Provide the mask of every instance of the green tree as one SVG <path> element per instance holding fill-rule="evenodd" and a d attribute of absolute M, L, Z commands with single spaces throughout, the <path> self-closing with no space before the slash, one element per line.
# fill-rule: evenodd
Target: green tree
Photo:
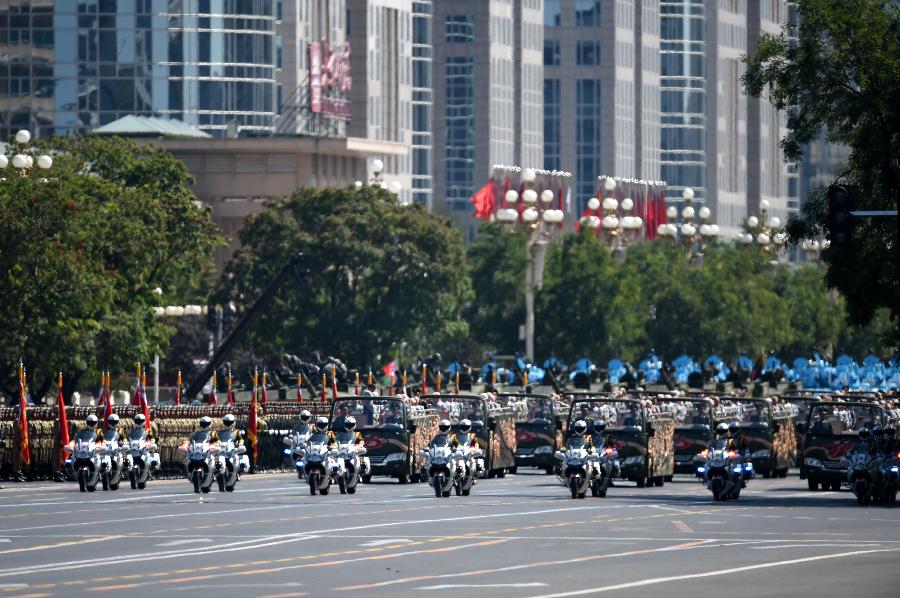
<path fill-rule="evenodd" d="M 131 370 L 135 361 L 147 358 L 164 348 L 172 329 L 153 316 L 151 308 L 165 301 L 184 301 L 196 294 L 197 278 L 218 240 L 208 210 L 195 206 L 190 177 L 183 164 L 164 151 L 120 139 L 81 137 L 49 140 L 46 146 L 58 150 L 52 169 L 19 176 L 9 171 L 0 181 L 0 284 L 5 291 L 0 298 L 0 360 L 10 372 L 21 357 L 31 374 L 31 385 L 38 397 L 52 385 L 57 369 L 66 372 L 67 391 L 71 391 L 84 374 L 96 375 L 99 369 Z M 8 392 L 15 385 L 9 373 L 4 380 Z M 164 289 L 161 297 L 154 289 Z"/>
<path fill-rule="evenodd" d="M 467 305 L 465 312 L 472 336 L 481 344 L 483 349 L 511 353 L 523 346 L 519 340 L 519 328 L 525 321 L 524 279 L 525 271 L 525 237 L 523 233 L 508 230 L 499 222 L 481 224 L 478 236 L 466 250 L 474 297 L 471 303 Z"/>
<path fill-rule="evenodd" d="M 263 353 L 300 352 L 319 349 L 354 364 L 372 364 L 379 354 L 385 360 L 397 340 L 406 339 L 419 343 L 440 338 L 457 338 L 466 331 L 460 316 L 462 302 L 469 298 L 470 288 L 465 268 L 463 244 L 459 232 L 445 219 L 427 214 L 421 205 L 401 206 L 389 193 L 371 186 L 341 189 L 299 189 L 290 197 L 270 202 L 264 211 L 247 219 L 239 234 L 242 248 L 235 254 L 220 282 L 220 300 L 233 299 L 239 305 L 249 305 L 292 253 L 302 252 L 308 274 L 301 284 L 286 284 L 254 326 L 250 339 L 256 350 Z"/>
<path fill-rule="evenodd" d="M 776 108 L 787 112 L 788 133 L 782 143 L 787 160 L 799 160 L 804 147 L 824 128 L 828 141 L 844 144 L 850 148 L 849 161 L 836 180 L 852 187 L 858 209 L 900 209 L 900 110 L 900 6 L 892 0 L 798 0 L 799 22 L 786 25 L 781 35 L 763 35 L 754 53 L 744 58 L 747 66 L 743 81 L 748 95 L 768 98 Z M 838 289 L 846 300 L 849 319 L 852 324 L 867 324 L 880 306 L 890 309 L 894 340 L 900 338 L 900 233 L 900 218 L 865 220 L 865 226 L 857 225 L 852 250 L 832 246 L 823 252 L 829 286 Z M 827 203 L 824 193 L 816 193 L 805 203 L 801 218 L 792 219 L 786 227 L 793 242 L 821 233 L 827 221 Z"/>
<path fill-rule="evenodd" d="M 837 344 L 843 327 L 844 307 L 836 292 L 829 291 L 825 282 L 824 272 L 821 268 L 813 266 L 803 266 L 797 269 L 779 268 L 774 276 L 773 289 L 784 301 L 787 307 L 793 339 L 776 349 L 784 358 L 808 355 L 813 346 L 821 352 L 829 351 Z"/>

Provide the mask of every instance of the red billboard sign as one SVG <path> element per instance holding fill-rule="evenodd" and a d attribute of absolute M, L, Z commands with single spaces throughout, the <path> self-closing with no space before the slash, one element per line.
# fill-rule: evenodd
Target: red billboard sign
<path fill-rule="evenodd" d="M 309 54 L 310 105 L 310 111 L 316 113 L 322 112 L 322 49 L 319 42 L 310 42 L 308 50 Z"/>

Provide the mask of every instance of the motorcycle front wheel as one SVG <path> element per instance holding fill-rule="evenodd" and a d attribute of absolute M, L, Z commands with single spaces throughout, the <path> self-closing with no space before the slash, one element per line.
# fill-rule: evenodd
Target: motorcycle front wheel
<path fill-rule="evenodd" d="M 108 474 L 104 473 L 103 475 L 102 473 L 101 479 L 102 487 L 104 491 L 108 491 L 110 489 L 109 478 Z"/>
<path fill-rule="evenodd" d="M 714 478 L 711 483 L 710 486 L 713 495 L 714 501 L 718 501 L 722 500 L 721 492 L 722 486 L 722 480 L 719 478 Z"/>
<path fill-rule="evenodd" d="M 225 480 L 224 475 L 220 475 L 216 477 L 216 479 L 220 493 L 225 491 Z"/>
<path fill-rule="evenodd" d="M 318 480 L 319 476 L 318 472 L 313 472 L 309 474 L 308 478 L 310 493 L 311 496 L 315 496 L 318 488 Z"/>
<path fill-rule="evenodd" d="M 201 472 L 199 469 L 193 471 L 191 475 L 191 479 L 195 494 L 196 493 L 200 493 L 201 489 Z"/>
<path fill-rule="evenodd" d="M 346 480 L 344 476 L 339 476 L 337 482 L 338 480 L 338 485 L 340 493 L 342 494 L 346 494 L 347 492 L 347 484 Z"/>
<path fill-rule="evenodd" d="M 130 483 L 132 489 L 137 489 L 138 486 L 137 481 L 137 476 L 136 472 L 132 470 L 129 475 Z"/>
<path fill-rule="evenodd" d="M 86 492 L 86 475 L 85 471 L 80 469 L 77 473 L 77 479 L 79 486 L 80 492 Z"/>
<path fill-rule="evenodd" d="M 569 483 L 571 494 L 571 498 L 574 499 L 578 498 L 579 492 L 578 493 L 579 480 L 575 477 L 571 477 Z"/>
<path fill-rule="evenodd" d="M 435 476 L 433 479 L 433 485 L 436 497 L 441 498 L 443 494 L 443 476 Z"/>

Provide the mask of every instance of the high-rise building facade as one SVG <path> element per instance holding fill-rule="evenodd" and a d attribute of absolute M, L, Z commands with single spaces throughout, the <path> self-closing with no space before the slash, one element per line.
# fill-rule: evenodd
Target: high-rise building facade
<path fill-rule="evenodd" d="M 659 16 L 657 0 L 619 0 L 615 2 L 596 0 L 544 0 L 543 13 L 544 36 L 543 49 L 544 77 L 544 168 L 573 172 L 573 190 L 579 214 L 590 197 L 597 193 L 597 177 L 603 174 L 632 178 L 659 180 Z"/>
<path fill-rule="evenodd" d="M 435 208 L 449 212 L 463 225 L 469 238 L 474 234 L 470 196 L 492 175 L 491 166 L 495 164 L 515 164 L 539 167 L 543 164 L 542 73 L 542 0 L 455 0 L 451 2 L 434 2 L 432 20 L 433 74 L 433 189 Z"/>
<path fill-rule="evenodd" d="M 432 64 L 433 48 L 432 44 L 433 26 L 432 18 L 433 4 L 431 0 L 413 0 L 412 9 L 412 140 L 411 148 L 412 178 L 412 201 L 426 206 L 430 212 L 433 208 L 433 133 L 433 75 Z"/>
<path fill-rule="evenodd" d="M 173 117 L 217 136 L 231 128 L 262 132 L 273 131 L 277 108 L 276 83 L 279 55 L 276 49 L 276 1 L 231 0 L 88 0 L 65 2 L 47 0 L 11 0 L 0 5 L 0 45 L 6 60 L 0 64 L 0 136 L 23 126 L 43 134 L 87 131 L 130 114 Z"/>

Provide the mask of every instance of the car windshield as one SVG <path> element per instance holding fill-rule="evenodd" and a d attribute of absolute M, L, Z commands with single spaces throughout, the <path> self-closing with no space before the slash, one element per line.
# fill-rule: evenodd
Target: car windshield
<path fill-rule="evenodd" d="M 470 397 L 432 397 L 426 396 L 421 399 L 431 408 L 437 412 L 439 419 L 446 419 L 450 421 L 454 424 L 463 419 L 469 419 L 472 423 L 473 430 L 483 427 L 483 400 L 479 398 Z"/>
<path fill-rule="evenodd" d="M 643 413 L 639 402 L 631 401 L 597 400 L 575 400 L 570 411 L 570 425 L 578 420 L 584 420 L 588 425 L 590 431 L 595 420 L 601 419 L 605 421 L 607 429 L 614 429 L 639 428 L 643 426 Z"/>
<path fill-rule="evenodd" d="M 334 403 L 332 413 L 332 429 L 336 431 L 343 431 L 343 422 L 346 417 L 351 416 L 356 419 L 356 429 L 377 428 L 389 428 L 403 429 L 405 422 L 405 406 L 402 400 L 387 398 L 360 398 L 338 400 Z"/>
<path fill-rule="evenodd" d="M 880 407 L 872 405 L 817 404 L 810 408 L 810 433 L 818 435 L 843 434 L 857 434 L 863 427 L 871 430 L 872 426 L 883 424 L 884 412 Z"/>
<path fill-rule="evenodd" d="M 702 400 L 696 401 L 675 401 L 671 402 L 670 409 L 674 417 L 677 426 L 712 426 L 711 410 L 709 402 Z"/>
<path fill-rule="evenodd" d="M 522 420 L 534 423 L 548 423 L 553 421 L 554 409 L 553 400 L 549 397 L 539 397 L 516 395 L 498 395 L 498 401 L 505 404 L 516 412 L 516 419 L 522 421 Z"/>
<path fill-rule="evenodd" d="M 741 407 L 741 423 L 746 424 L 767 423 L 768 419 L 768 414 L 767 405 L 760 401 L 750 401 L 748 402 L 741 402 L 737 404 Z"/>

